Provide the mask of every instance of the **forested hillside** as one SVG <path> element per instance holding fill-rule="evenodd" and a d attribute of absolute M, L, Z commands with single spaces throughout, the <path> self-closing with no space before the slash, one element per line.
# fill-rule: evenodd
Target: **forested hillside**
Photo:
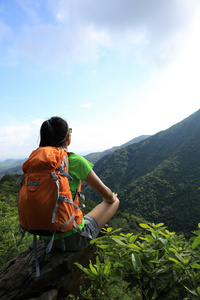
<path fill-rule="evenodd" d="M 104 156 L 112 153 L 118 149 L 121 149 L 126 147 L 132 144 L 137 143 L 149 137 L 149 135 L 142 135 L 138 137 L 133 139 L 126 143 L 121 145 L 122 146 L 115 146 L 110 149 L 101 152 L 97 152 L 86 155 L 85 158 L 94 164 L 101 158 L 104 157 Z"/>
<path fill-rule="evenodd" d="M 164 131 L 158 133 L 136 144 L 131 145 L 125 148 L 117 150 L 113 153 L 102 158 L 95 164 L 94 170 L 111 189 L 118 193 L 121 202 L 120 209 L 144 218 L 151 222 L 164 222 L 172 230 L 188 234 L 195 229 L 200 219 L 200 168 L 199 164 L 200 158 L 200 110 L 195 113 L 181 122 Z M 96 199 L 96 194 L 88 188 L 84 190 L 92 199 Z"/>
<path fill-rule="evenodd" d="M 18 174 L 22 172 L 21 169 L 23 162 L 27 159 L 8 159 L 2 162 L 0 162 L 0 178 L 4 176 L 2 175 L 9 174 L 14 174 L 18 173 Z"/>

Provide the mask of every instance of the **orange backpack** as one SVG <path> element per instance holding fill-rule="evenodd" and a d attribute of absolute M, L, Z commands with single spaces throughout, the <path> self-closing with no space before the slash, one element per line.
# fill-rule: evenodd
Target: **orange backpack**
<path fill-rule="evenodd" d="M 17 243 L 18 247 L 27 231 L 34 234 L 34 241 L 33 245 L 36 269 L 36 277 L 40 276 L 40 270 L 37 252 L 37 240 L 36 235 L 50 235 L 52 237 L 46 249 L 46 253 L 50 252 L 54 241 L 54 237 L 57 232 L 65 232 L 69 231 L 74 227 L 81 235 L 82 233 L 78 226 L 82 221 L 83 214 L 79 208 L 79 202 L 81 197 L 84 202 L 84 195 L 80 194 L 81 186 L 81 180 L 73 202 L 72 195 L 70 189 L 69 181 L 74 179 L 68 174 L 68 153 L 63 148 L 49 147 L 40 147 L 32 152 L 28 160 L 23 164 L 22 169 L 24 173 L 20 178 L 21 180 L 21 186 L 19 190 L 18 206 L 19 220 L 21 227 L 23 230 L 21 240 Z M 61 242 L 61 249 L 65 251 L 65 245 Z"/>
<path fill-rule="evenodd" d="M 52 232 L 65 232 L 71 230 L 73 226 L 75 218 L 75 209 L 79 209 L 79 200 L 73 201 L 70 189 L 69 180 L 73 180 L 68 173 L 68 157 L 67 153 L 64 149 L 52 147 L 40 147 L 32 152 L 28 160 L 23 165 L 22 169 L 25 176 L 19 191 L 18 209 L 19 215 L 19 220 L 22 228 L 37 234 L 39 231 L 43 235 L 48 235 Z"/>

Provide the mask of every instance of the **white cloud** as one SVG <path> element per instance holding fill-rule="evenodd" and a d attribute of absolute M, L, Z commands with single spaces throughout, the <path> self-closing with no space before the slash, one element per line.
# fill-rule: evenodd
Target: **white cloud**
<path fill-rule="evenodd" d="M 82 107 L 85 108 L 91 108 L 91 104 L 89 103 L 85 103 L 87 104 L 83 104 Z"/>
<path fill-rule="evenodd" d="M 31 124 L 35 125 L 37 128 L 40 128 L 41 125 L 44 121 L 44 119 L 36 119 L 32 121 Z"/>
<path fill-rule="evenodd" d="M 62 14 L 62 22 L 65 22 L 66 26 L 71 26 L 77 37 L 79 28 L 93 28 L 94 36 L 96 35 L 99 39 L 100 33 L 107 37 L 106 40 L 99 41 L 98 46 L 114 50 L 129 49 L 135 46 L 140 46 L 138 54 L 142 52 L 147 58 L 157 60 L 167 58 L 163 54 L 166 47 L 173 48 L 174 40 L 178 33 L 184 30 L 186 25 L 190 22 L 192 15 L 195 10 L 195 5 L 196 1 L 179 0 L 172 0 L 164 1 L 156 0 L 148 1 L 144 0 L 140 1 L 132 0 L 116 0 L 105 1 L 99 0 L 93 1 L 89 0 L 81 1 L 82 0 L 72 1 L 54 1 L 54 10 L 52 11 L 55 15 Z M 84 52 L 84 45 L 80 44 L 80 46 Z M 77 23 L 77 27 L 73 26 Z"/>
<path fill-rule="evenodd" d="M 97 60 L 101 57 L 107 55 L 107 51 L 114 51 L 124 55 L 132 56 L 144 61 L 159 63 L 169 58 L 177 45 L 175 39 L 185 28 L 190 21 L 194 10 L 194 0 L 189 2 L 185 0 L 170 0 L 164 1 L 156 0 L 148 1 L 144 0 L 140 1 L 132 0 L 113 0 L 107 1 L 98 0 L 94 1 L 88 0 L 83 1 L 79 0 L 75 1 L 51 0 L 46 3 L 54 16 L 56 22 L 52 26 L 50 23 L 42 24 L 39 19 L 39 5 L 34 1 L 17 0 L 19 4 L 33 22 L 33 25 L 21 24 L 21 30 L 16 34 L 17 38 L 11 42 L 12 46 L 18 54 L 21 59 L 28 58 L 47 67 L 51 60 L 51 66 L 60 66 L 67 63 L 72 63 L 75 61 L 81 63 L 93 62 Z"/>
<path fill-rule="evenodd" d="M 25 157 L 29 155 L 34 149 L 38 147 L 39 137 L 39 130 L 43 120 L 39 119 L 36 119 L 29 123 L 12 126 L 8 126 L 2 127 L 0 129 L 0 158 L 2 159 L 20 157 Z"/>
<path fill-rule="evenodd" d="M 108 38 L 104 32 L 97 32 L 91 27 L 72 28 L 61 26 L 55 27 L 57 26 L 47 25 L 38 25 L 33 27 L 25 26 L 22 30 L 19 38 L 16 42 L 15 46 L 19 56 L 24 59 L 24 56 L 30 59 L 36 63 L 46 67 L 55 66 L 61 67 L 60 66 L 67 63 L 69 64 L 74 62 L 85 63 L 97 60 L 103 53 L 99 47 L 107 43 Z M 49 64 L 50 60 L 52 64 Z"/>
<path fill-rule="evenodd" d="M 129 110 L 138 111 L 138 115 L 134 116 L 136 126 L 140 129 L 140 133 L 149 134 L 153 134 L 161 130 L 164 130 L 187 117 L 199 109 L 200 105 L 199 99 L 200 95 L 199 85 L 200 69 L 200 61 L 199 57 L 200 49 L 200 9 L 198 9 L 191 25 L 182 37 L 181 44 L 182 44 L 182 48 L 177 59 L 172 63 L 153 75 L 147 83 L 143 85 L 137 96 L 139 102 L 138 107 L 130 103 Z M 146 127 L 149 131 L 145 133 Z"/>
<path fill-rule="evenodd" d="M 31 129 L 29 125 L 23 125 L 19 126 L 7 126 L 0 129 L 0 139 L 1 143 L 5 144 L 9 144 L 11 147 L 15 145 L 17 140 L 17 145 L 21 147 L 24 143 L 24 139 L 25 141 L 30 135 Z"/>

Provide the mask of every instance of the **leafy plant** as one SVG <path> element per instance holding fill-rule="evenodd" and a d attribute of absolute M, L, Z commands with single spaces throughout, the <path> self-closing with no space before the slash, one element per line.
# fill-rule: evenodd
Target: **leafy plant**
<path fill-rule="evenodd" d="M 143 223 L 139 225 L 147 232 L 144 234 L 137 234 L 135 235 L 131 233 L 125 234 L 114 231 L 110 228 L 104 230 L 105 236 L 96 239 L 91 243 L 96 243 L 99 249 L 99 253 L 96 259 L 96 264 L 89 263 L 89 268 L 83 268 L 79 263 L 75 264 L 84 271 L 91 282 L 91 286 L 82 294 L 85 298 L 92 299 L 95 294 L 95 299 L 125 299 L 124 297 L 117 298 L 121 295 L 130 297 L 126 299 L 144 299 L 146 300 L 155 299 L 200 299 L 200 260 L 199 241 L 200 231 L 196 231 L 197 237 L 192 239 L 193 243 L 184 239 L 183 235 L 178 235 L 174 232 L 169 232 L 163 223 L 157 224 L 145 224 Z"/>
<path fill-rule="evenodd" d="M 192 249 L 196 249 L 200 244 L 200 224 L 199 222 L 198 227 L 199 229 L 193 233 L 198 236 L 196 238 L 194 237 L 190 239 L 193 240 L 192 247 Z"/>

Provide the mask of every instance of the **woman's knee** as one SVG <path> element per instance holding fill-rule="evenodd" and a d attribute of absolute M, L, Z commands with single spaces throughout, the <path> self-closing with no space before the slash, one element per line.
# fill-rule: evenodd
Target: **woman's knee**
<path fill-rule="evenodd" d="M 115 213 L 119 206 L 120 202 L 118 198 L 116 198 L 116 200 L 112 203 L 106 203 L 108 204 L 108 208 L 109 210 L 113 210 L 113 215 Z"/>
<path fill-rule="evenodd" d="M 115 204 L 119 207 L 120 202 L 118 198 L 116 198 L 115 202 L 118 202 Z"/>

